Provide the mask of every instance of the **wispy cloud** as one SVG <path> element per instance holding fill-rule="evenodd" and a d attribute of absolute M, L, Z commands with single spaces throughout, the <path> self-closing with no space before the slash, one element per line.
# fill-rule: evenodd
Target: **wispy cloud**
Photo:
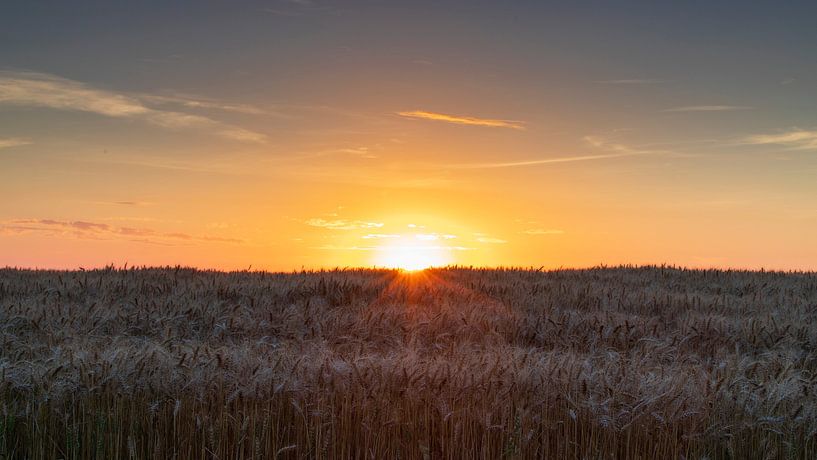
<path fill-rule="evenodd" d="M 226 161 L 211 159 L 205 162 L 200 161 L 172 159 L 166 156 L 151 155 L 147 156 L 143 155 L 139 156 L 119 155 L 115 156 L 103 155 L 76 156 L 71 160 L 82 163 L 95 163 L 119 165 L 175 171 L 180 171 L 214 175 L 241 176 L 247 177 L 270 178 L 270 175 L 243 162 L 241 158 L 233 157 Z"/>
<path fill-rule="evenodd" d="M 245 142 L 262 142 L 266 140 L 265 135 L 199 115 L 155 109 L 148 106 L 137 96 L 94 88 L 79 82 L 47 74 L 31 72 L 0 72 L 0 104 L 35 107 L 87 112 L 115 118 L 139 118 L 166 129 L 196 129 L 209 130 L 222 137 Z"/>
<path fill-rule="evenodd" d="M 0 149 L 14 147 L 31 144 L 31 142 L 25 139 L 15 138 L 0 138 Z"/>
<path fill-rule="evenodd" d="M 506 162 L 478 163 L 450 164 L 444 167 L 458 169 L 485 169 L 518 167 L 542 165 L 575 162 L 600 160 L 645 155 L 668 153 L 662 150 L 640 149 L 617 143 L 607 141 L 606 139 L 596 136 L 587 136 L 582 139 L 593 147 L 612 152 L 602 154 L 558 157 Z"/>
<path fill-rule="evenodd" d="M 465 169 L 480 169 L 503 168 L 542 165 L 549 164 L 596 160 L 631 156 L 636 154 L 628 153 L 622 153 L 618 154 L 605 154 L 578 156 L 562 157 L 512 162 L 482 163 L 468 164 L 458 164 L 448 165 L 450 168 Z"/>
<path fill-rule="evenodd" d="M 667 153 L 663 150 L 643 149 L 612 141 L 605 137 L 594 135 L 590 136 L 586 136 L 582 139 L 594 148 L 610 151 L 624 156 L 641 155 L 661 153 Z"/>
<path fill-rule="evenodd" d="M 531 229 L 527 229 L 521 232 L 521 233 L 529 235 L 556 235 L 565 233 L 563 230 L 553 229 L 533 228 Z"/>
<path fill-rule="evenodd" d="M 113 204 L 125 206 L 141 206 L 145 204 L 145 203 L 134 201 L 115 201 L 110 203 Z"/>
<path fill-rule="evenodd" d="M 795 128 L 788 131 L 774 134 L 765 134 L 748 136 L 740 142 L 744 144 L 759 145 L 782 145 L 796 150 L 817 149 L 817 130 L 806 130 Z"/>
<path fill-rule="evenodd" d="M 139 96 L 139 99 L 147 101 L 156 104 L 178 105 L 189 108 L 198 109 L 211 109 L 215 110 L 253 115 L 260 115 L 267 114 L 266 110 L 251 105 L 243 104 L 236 104 L 209 99 L 204 97 L 187 95 L 158 95 L 149 94 Z"/>
<path fill-rule="evenodd" d="M 479 237 L 475 240 L 481 243 L 492 244 L 502 244 L 507 243 L 507 241 L 503 239 L 491 237 Z"/>
<path fill-rule="evenodd" d="M 353 147 L 351 148 L 341 148 L 336 150 L 336 154 L 337 153 L 355 156 L 368 159 L 373 159 L 377 158 L 377 155 L 373 153 L 369 147 Z"/>
<path fill-rule="evenodd" d="M 520 121 L 496 119 L 492 119 L 444 114 L 419 110 L 413 111 L 404 111 L 396 113 L 402 117 L 409 118 L 436 121 L 462 125 L 503 128 L 507 128 L 521 130 L 525 129 L 524 123 Z"/>
<path fill-rule="evenodd" d="M 64 221 L 49 219 L 17 219 L 0 222 L 0 231 L 7 234 L 19 234 L 34 233 L 54 237 L 107 240 L 121 239 L 146 243 L 170 245 L 185 243 L 200 243 L 205 242 L 228 243 L 242 243 L 242 240 L 208 235 L 194 235 L 176 232 L 162 232 L 147 228 L 116 226 L 103 223 L 84 221 Z"/>
<path fill-rule="evenodd" d="M 662 112 L 712 112 L 733 111 L 750 110 L 754 108 L 746 106 L 720 105 L 700 105 L 698 106 L 686 106 L 670 108 L 662 110 Z"/>
<path fill-rule="evenodd" d="M 126 200 L 117 200 L 115 201 L 92 201 L 92 203 L 103 205 L 114 205 L 118 206 L 139 207 L 152 205 L 154 203 L 144 201 Z"/>
<path fill-rule="evenodd" d="M 582 139 L 590 145 L 595 148 L 612 152 L 611 156 L 623 157 L 638 156 L 661 156 L 678 158 L 695 156 L 695 154 L 691 154 L 675 149 L 656 148 L 664 146 L 679 146 L 689 144 L 703 144 L 717 142 L 716 140 L 689 140 L 680 142 L 662 143 L 651 143 L 634 145 L 621 143 L 604 136 L 593 135 L 591 136 L 586 136 Z"/>
<path fill-rule="evenodd" d="M 380 249 L 380 246 L 341 246 L 329 244 L 325 245 L 317 246 L 310 248 L 313 249 L 334 251 L 370 251 Z"/>
<path fill-rule="evenodd" d="M 290 17 L 301 16 L 301 13 L 297 11 L 289 11 L 284 9 L 272 8 L 264 8 L 259 11 L 269 14 L 277 16 L 283 16 Z"/>
<path fill-rule="evenodd" d="M 330 220 L 319 218 L 312 218 L 305 221 L 306 224 L 310 226 L 335 230 L 343 230 L 364 229 L 379 228 L 383 227 L 384 223 L 355 220 L 338 219 Z"/>
<path fill-rule="evenodd" d="M 452 234 L 428 233 L 413 234 L 414 239 L 424 241 L 450 240 L 458 238 L 457 236 Z M 391 239 L 407 237 L 411 237 L 412 235 L 390 234 L 381 234 L 368 234 L 360 237 L 364 239 Z"/>
<path fill-rule="evenodd" d="M 309 151 L 299 155 L 298 158 L 309 158 L 322 157 L 336 155 L 345 155 L 367 159 L 374 159 L 379 157 L 372 148 L 365 146 L 360 146 L 358 147 L 348 147 L 330 148 L 313 151 Z"/>
<path fill-rule="evenodd" d="M 416 234 L 414 239 L 424 240 L 428 241 L 435 240 L 446 239 L 444 240 L 456 239 L 458 236 L 451 234 L 429 233 L 424 233 L 420 234 Z"/>

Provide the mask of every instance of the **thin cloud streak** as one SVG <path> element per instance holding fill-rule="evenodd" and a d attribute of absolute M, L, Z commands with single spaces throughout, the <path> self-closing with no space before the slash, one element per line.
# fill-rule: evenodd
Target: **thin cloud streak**
<path fill-rule="evenodd" d="M 363 229 L 380 228 L 384 226 L 384 223 L 341 219 L 329 220 L 321 218 L 312 218 L 305 221 L 304 223 L 309 226 L 329 229 L 334 230 L 344 230 Z"/>
<path fill-rule="evenodd" d="M 566 233 L 562 230 L 554 229 L 547 229 L 536 228 L 532 229 L 527 229 L 521 232 L 521 233 L 529 235 L 557 235 Z"/>
<path fill-rule="evenodd" d="M 817 130 L 804 130 L 795 128 L 785 132 L 774 134 L 765 134 L 748 136 L 741 141 L 740 144 L 759 145 L 781 145 L 786 146 L 794 150 L 798 150 L 817 149 Z"/>
<path fill-rule="evenodd" d="M 131 206 L 135 207 L 148 206 L 153 204 L 149 202 L 139 201 L 124 200 L 120 201 L 100 202 L 103 204 L 109 204 L 121 206 Z"/>
<path fill-rule="evenodd" d="M 649 155 L 664 154 L 669 152 L 662 150 L 644 150 L 631 147 L 621 144 L 609 142 L 603 138 L 596 136 L 587 136 L 582 139 L 595 148 L 609 151 L 614 153 L 590 155 L 563 157 L 529 160 L 513 162 L 480 163 L 472 164 L 458 164 L 448 165 L 445 167 L 456 169 L 485 169 L 518 167 L 575 162 L 599 160 Z"/>
<path fill-rule="evenodd" d="M 41 107 L 54 109 L 87 112 L 115 118 L 139 118 L 158 126 L 168 129 L 197 129 L 210 130 L 222 137 L 238 141 L 259 143 L 267 140 L 265 135 L 199 115 L 154 109 L 145 105 L 139 98 L 106 90 L 95 89 L 79 82 L 47 74 L 31 72 L 0 72 L 0 104 L 34 107 Z"/>
<path fill-rule="evenodd" d="M 361 237 L 363 239 L 382 239 L 399 238 L 402 236 L 398 234 L 368 234 Z"/>
<path fill-rule="evenodd" d="M 481 169 L 504 168 L 530 166 L 573 162 L 598 160 L 614 158 L 618 158 L 649 154 L 651 152 L 634 152 L 630 153 L 622 153 L 564 157 L 513 162 L 488 163 L 468 164 L 459 164 L 449 165 L 446 167 L 457 169 Z"/>
<path fill-rule="evenodd" d="M 254 106 L 243 104 L 234 104 L 211 100 L 202 97 L 183 95 L 156 95 L 148 94 L 139 96 L 139 99 L 151 102 L 157 104 L 174 104 L 189 108 L 198 109 L 212 109 L 227 112 L 231 112 L 252 115 L 263 115 L 268 113 L 264 110 Z"/>
<path fill-rule="evenodd" d="M 32 142 L 25 139 L 17 138 L 0 138 L 0 149 L 9 148 L 31 144 Z"/>
<path fill-rule="evenodd" d="M 524 123 L 520 121 L 482 118 L 467 116 L 452 115 L 418 110 L 413 111 L 405 111 L 397 112 L 397 115 L 407 118 L 437 121 L 460 125 L 477 126 L 497 128 L 506 128 L 518 130 L 525 130 Z"/>
<path fill-rule="evenodd" d="M 475 240 L 481 243 L 492 244 L 503 244 L 507 243 L 507 240 L 499 239 L 501 238 L 487 237 L 479 237 Z"/>
<path fill-rule="evenodd" d="M 720 105 L 701 105 L 699 106 L 687 106 L 671 108 L 662 110 L 662 112 L 710 112 L 733 111 L 752 110 L 752 107 L 744 106 Z"/>
<path fill-rule="evenodd" d="M 113 226 L 108 224 L 84 221 L 64 221 L 49 219 L 14 219 L 0 223 L 0 231 L 6 234 L 18 234 L 35 233 L 53 237 L 71 237 L 81 239 L 112 240 L 116 239 L 155 244 L 172 245 L 186 242 L 191 243 L 214 242 L 239 244 L 244 242 L 240 239 L 219 237 L 208 235 L 193 235 L 176 232 L 161 232 L 147 228 Z"/>

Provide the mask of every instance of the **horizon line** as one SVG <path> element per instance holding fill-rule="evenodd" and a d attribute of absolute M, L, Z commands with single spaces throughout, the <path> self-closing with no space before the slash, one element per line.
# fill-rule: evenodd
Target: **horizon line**
<path fill-rule="evenodd" d="M 530 265 L 465 265 L 453 264 L 427 267 L 422 269 L 412 270 L 396 267 L 370 265 L 352 266 L 316 267 L 308 268 L 304 267 L 287 270 L 253 269 L 252 265 L 245 269 L 227 269 L 200 267 L 188 265 L 130 265 L 126 263 L 120 267 L 113 264 L 92 267 L 60 268 L 26 267 L 5 265 L 0 267 L 0 271 L 84 273 L 117 271 L 184 270 L 189 271 L 230 274 L 231 273 L 266 274 L 296 274 L 353 271 L 404 271 L 417 272 L 439 270 L 503 271 L 553 272 L 607 270 L 646 270 L 707 271 L 775 274 L 773 273 L 817 275 L 817 269 L 800 269 L 796 268 L 782 269 L 764 267 L 752 268 L 732 266 L 710 267 L 663 263 L 659 264 L 601 264 L 582 266 L 563 266 L 547 268 L 544 264 L 540 266 Z"/>

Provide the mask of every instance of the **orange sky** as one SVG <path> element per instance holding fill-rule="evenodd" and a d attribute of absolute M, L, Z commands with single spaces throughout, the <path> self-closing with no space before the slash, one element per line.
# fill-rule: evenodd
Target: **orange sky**
<path fill-rule="evenodd" d="M 67 268 L 119 265 L 192 265 L 206 268 L 286 270 L 343 266 L 414 266 L 449 264 L 488 266 L 582 267 L 603 264 L 672 264 L 699 267 L 817 269 L 817 137 L 815 113 L 817 69 L 807 50 L 787 47 L 774 24 L 763 23 L 763 11 L 745 10 L 743 21 L 758 21 L 753 31 L 717 32 L 736 18 L 683 6 L 686 16 L 646 3 L 640 15 L 624 15 L 599 4 L 596 21 L 581 17 L 585 10 L 553 9 L 530 1 L 506 8 L 481 3 L 417 4 L 402 8 L 353 1 L 342 7 L 328 3 L 279 1 L 276 8 L 213 6 L 165 17 L 136 5 L 126 14 L 115 8 L 75 20 L 22 6 L 11 8 L 0 22 L 13 40 L 0 43 L 5 62 L 0 78 L 0 266 Z M 806 44 L 814 32 L 792 17 L 785 31 Z M 712 23 L 689 22 L 705 12 Z"/>

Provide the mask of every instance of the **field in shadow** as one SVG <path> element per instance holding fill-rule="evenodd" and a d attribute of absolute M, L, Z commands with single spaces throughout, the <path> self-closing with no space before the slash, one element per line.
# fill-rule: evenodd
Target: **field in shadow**
<path fill-rule="evenodd" d="M 817 278 L 816 274 L 675 269 L 666 267 L 629 267 L 547 271 L 512 269 L 486 270 L 451 267 L 412 273 L 387 270 L 343 270 L 284 274 L 199 271 L 185 268 L 96 270 L 75 272 L 0 269 L 0 458 L 404 458 L 814 458 L 817 454 Z"/>

